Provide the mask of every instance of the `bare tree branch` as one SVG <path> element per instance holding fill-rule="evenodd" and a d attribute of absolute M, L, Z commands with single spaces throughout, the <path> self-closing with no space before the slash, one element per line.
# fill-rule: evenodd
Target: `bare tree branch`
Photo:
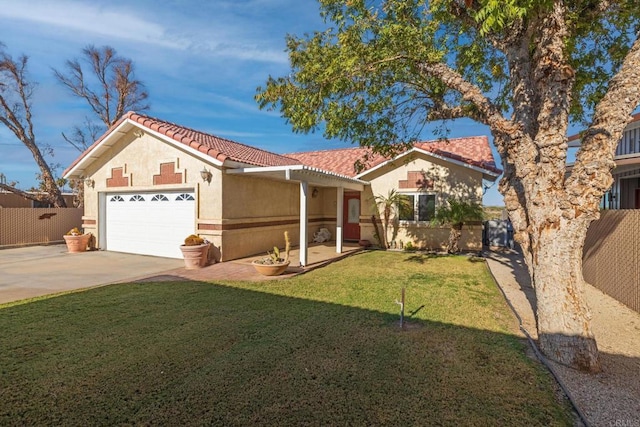
<path fill-rule="evenodd" d="M 40 171 L 40 176 L 42 187 L 45 193 L 39 195 L 26 197 L 25 192 L 9 185 L 3 184 L 0 187 L 6 190 L 23 196 L 33 200 L 45 201 L 57 207 L 66 207 L 64 199 L 49 166 L 36 142 L 33 124 L 30 100 L 32 95 L 33 85 L 27 78 L 27 68 L 28 60 L 27 56 L 22 56 L 17 60 L 13 60 L 4 50 L 0 50 L 0 122 L 12 132 L 16 137 L 31 153 Z"/>
<path fill-rule="evenodd" d="M 134 66 L 132 60 L 118 56 L 114 48 L 109 46 L 97 47 L 91 45 L 83 49 L 81 59 L 76 59 L 65 62 L 66 71 L 53 70 L 55 76 L 59 82 L 69 89 L 73 95 L 85 100 L 96 115 L 104 123 L 107 128 L 111 126 L 128 110 L 144 111 L 149 109 L 147 102 L 148 94 L 142 82 L 135 79 Z M 87 66 L 91 72 L 88 76 L 84 71 L 83 65 Z M 94 80 L 93 85 L 90 79 Z"/>

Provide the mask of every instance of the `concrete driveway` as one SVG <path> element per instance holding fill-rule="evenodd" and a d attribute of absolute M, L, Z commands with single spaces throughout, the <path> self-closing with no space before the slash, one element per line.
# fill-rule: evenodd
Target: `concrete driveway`
<path fill-rule="evenodd" d="M 49 246 L 38 246 L 0 250 L 0 304 L 38 296 L 101 285 L 135 280 L 184 266 L 183 260 L 110 252 L 95 251 L 76 254 L 67 253 L 66 245 L 53 245 Z"/>

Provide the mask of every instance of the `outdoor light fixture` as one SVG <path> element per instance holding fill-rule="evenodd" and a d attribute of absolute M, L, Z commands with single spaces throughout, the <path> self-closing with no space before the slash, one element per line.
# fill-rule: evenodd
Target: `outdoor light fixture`
<path fill-rule="evenodd" d="M 319 192 L 317 188 L 314 188 L 312 192 L 312 198 L 316 198 L 318 196 Z"/>
<path fill-rule="evenodd" d="M 212 179 L 212 173 L 208 170 L 205 168 L 202 169 L 204 170 L 200 171 L 200 173 L 201 176 L 204 183 L 205 182 L 210 183 Z"/>
<path fill-rule="evenodd" d="M 93 188 L 95 184 L 95 181 L 88 177 L 84 180 L 85 185 L 90 188 Z"/>

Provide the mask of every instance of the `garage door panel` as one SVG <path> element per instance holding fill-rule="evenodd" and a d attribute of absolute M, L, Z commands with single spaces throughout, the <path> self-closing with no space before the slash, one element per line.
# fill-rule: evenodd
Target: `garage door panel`
<path fill-rule="evenodd" d="M 176 258 L 182 257 L 179 247 L 187 235 L 194 233 L 195 225 L 195 200 L 193 192 L 156 192 L 152 193 L 127 193 L 107 195 L 106 222 L 106 250 Z"/>

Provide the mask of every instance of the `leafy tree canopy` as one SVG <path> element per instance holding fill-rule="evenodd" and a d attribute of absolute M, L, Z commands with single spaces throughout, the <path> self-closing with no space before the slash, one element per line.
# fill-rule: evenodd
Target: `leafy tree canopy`
<path fill-rule="evenodd" d="M 266 87 L 258 88 L 257 99 L 261 107 L 278 108 L 296 132 L 316 131 L 323 125 L 326 137 L 358 142 L 364 146 L 371 146 L 384 155 L 392 154 L 394 148 L 389 141 L 409 142 L 418 138 L 426 122 L 468 117 L 489 125 L 487 110 L 513 113 L 514 87 L 505 51 L 511 44 L 523 42 L 515 30 L 530 30 L 528 22 L 534 21 L 550 11 L 554 3 L 549 0 L 490 0 L 476 1 L 436 0 L 429 2 L 414 0 L 388 0 L 380 3 L 358 0 L 320 0 L 321 12 L 331 28 L 302 37 L 288 35 L 287 42 L 292 71 L 288 76 L 268 79 Z M 605 93 L 609 81 L 625 57 L 639 28 L 640 9 L 634 1 L 614 1 L 578 0 L 565 4 L 568 27 L 564 48 L 575 79 L 570 98 L 571 117 L 576 122 L 584 122 Z M 533 61 L 536 45 L 546 42 L 541 35 L 531 30 L 523 40 L 530 45 L 531 56 L 522 60 Z M 473 91 L 479 91 L 486 99 L 480 108 Z M 532 106 L 532 115 L 542 99 L 528 99 Z M 451 81 L 459 77 L 466 85 Z"/>

